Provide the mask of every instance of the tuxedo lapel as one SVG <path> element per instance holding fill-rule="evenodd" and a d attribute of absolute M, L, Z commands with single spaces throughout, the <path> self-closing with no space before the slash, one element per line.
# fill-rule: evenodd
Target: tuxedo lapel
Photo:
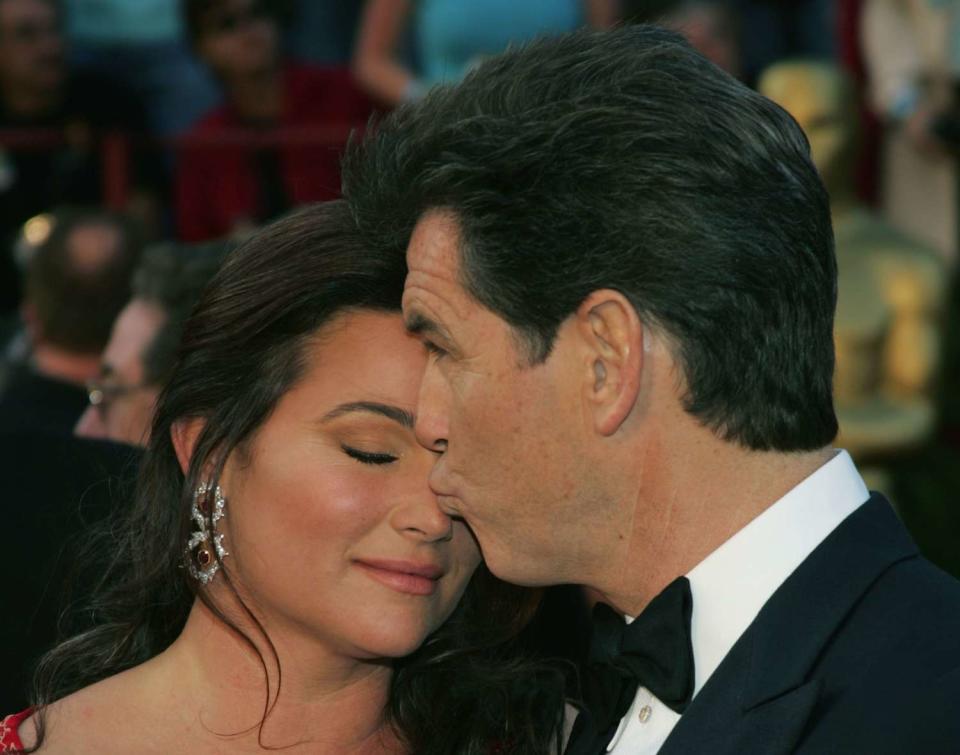
<path fill-rule="evenodd" d="M 686 710 L 660 751 L 662 755 L 709 752 L 713 755 L 744 753 L 771 755 L 792 752 L 802 737 L 819 698 L 820 683 L 810 676 L 820 655 L 863 594 L 892 564 L 917 555 L 916 548 L 885 498 L 876 494 L 838 526 L 777 590 Z"/>

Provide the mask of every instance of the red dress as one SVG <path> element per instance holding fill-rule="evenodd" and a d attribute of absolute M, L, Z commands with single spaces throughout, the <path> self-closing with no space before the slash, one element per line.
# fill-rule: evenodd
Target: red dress
<path fill-rule="evenodd" d="M 176 188 L 176 224 L 179 237 L 186 242 L 197 242 L 229 235 L 237 226 L 256 225 L 292 206 L 336 198 L 340 193 L 340 156 L 351 128 L 362 128 L 373 111 L 373 103 L 359 90 L 348 68 L 286 65 L 283 71 L 283 112 L 277 125 L 263 131 L 252 128 L 228 105 L 217 108 L 187 133 L 178 154 Z M 235 137 L 245 133 L 254 137 L 286 136 L 290 140 L 283 147 L 255 148 L 237 143 Z M 323 145 L 310 138 L 319 129 L 326 132 Z"/>
<path fill-rule="evenodd" d="M 24 747 L 18 735 L 18 730 L 23 721 L 29 718 L 33 711 L 30 708 L 20 713 L 8 716 L 0 721 L 0 753 L 20 750 Z"/>

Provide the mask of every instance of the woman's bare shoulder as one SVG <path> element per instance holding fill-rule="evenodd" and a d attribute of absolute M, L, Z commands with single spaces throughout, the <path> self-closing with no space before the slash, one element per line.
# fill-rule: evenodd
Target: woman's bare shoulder
<path fill-rule="evenodd" d="M 43 755 L 57 755 L 61 753 L 72 755 L 85 755 L 94 753 L 121 752 L 132 732 L 142 732 L 144 728 L 151 728 L 149 722 L 151 706 L 144 691 L 144 669 L 138 667 L 107 678 L 64 697 L 48 705 L 43 712 L 44 741 L 39 752 Z M 35 713 L 20 725 L 20 737 L 25 747 L 32 747 L 36 742 L 39 713 Z"/>

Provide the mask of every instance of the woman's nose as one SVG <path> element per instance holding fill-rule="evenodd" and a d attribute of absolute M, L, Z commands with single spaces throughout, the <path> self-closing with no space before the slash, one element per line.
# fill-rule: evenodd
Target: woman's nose
<path fill-rule="evenodd" d="M 403 535 L 425 542 L 440 542 L 452 539 L 453 529 L 453 519 L 440 509 L 435 495 L 424 486 L 424 491 L 394 509 L 390 519 L 392 526 Z"/>

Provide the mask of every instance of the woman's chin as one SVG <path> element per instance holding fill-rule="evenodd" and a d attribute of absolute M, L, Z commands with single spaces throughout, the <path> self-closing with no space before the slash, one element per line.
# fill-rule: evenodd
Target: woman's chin
<path fill-rule="evenodd" d="M 410 655 L 420 647 L 429 635 L 429 629 L 422 627 L 406 627 L 395 625 L 373 627 L 354 639 L 355 646 L 361 649 L 363 653 L 371 658 L 397 659 Z"/>

